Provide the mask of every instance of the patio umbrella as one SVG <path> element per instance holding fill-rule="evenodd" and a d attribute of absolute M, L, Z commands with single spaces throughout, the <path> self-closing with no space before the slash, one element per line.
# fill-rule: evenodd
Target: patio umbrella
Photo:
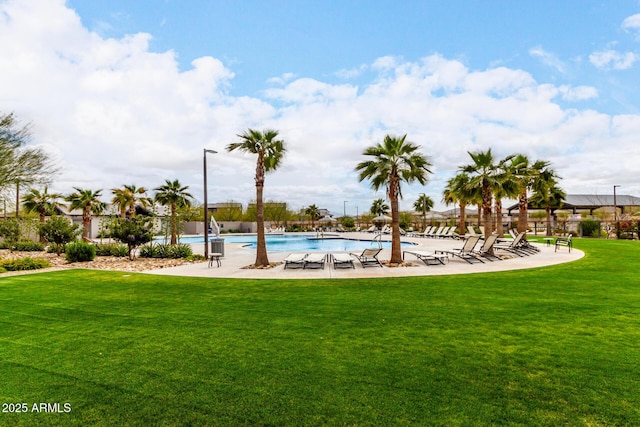
<path fill-rule="evenodd" d="M 331 223 L 335 221 L 336 220 L 328 216 L 326 216 L 322 218 L 317 222 L 324 223 Z"/>
<path fill-rule="evenodd" d="M 378 216 L 373 218 L 372 221 L 377 222 L 391 222 L 392 220 L 392 218 L 388 216 L 384 215 L 380 215 Z"/>

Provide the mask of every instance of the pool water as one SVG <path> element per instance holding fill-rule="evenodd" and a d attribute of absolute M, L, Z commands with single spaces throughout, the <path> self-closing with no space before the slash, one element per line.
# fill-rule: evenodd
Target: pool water
<path fill-rule="evenodd" d="M 337 237 L 318 238 L 314 235 L 266 235 L 265 237 L 268 251 L 279 252 L 306 252 L 310 251 L 327 252 L 352 251 L 361 251 L 368 248 L 375 248 L 379 247 L 378 241 L 349 239 Z M 255 249 L 257 237 L 254 235 L 221 235 L 226 243 L 240 243 L 250 249 Z M 204 239 L 201 237 L 181 237 L 180 243 L 203 243 Z M 391 241 L 382 241 L 382 248 L 391 248 Z M 402 246 L 412 246 L 414 243 L 402 242 Z"/>

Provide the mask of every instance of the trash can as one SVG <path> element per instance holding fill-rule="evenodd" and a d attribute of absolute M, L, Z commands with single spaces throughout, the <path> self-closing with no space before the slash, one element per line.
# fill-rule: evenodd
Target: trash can
<path fill-rule="evenodd" d="M 224 256 L 224 239 L 222 238 L 212 238 L 214 239 L 210 239 L 210 252 L 213 253 L 220 253 L 223 258 Z"/>

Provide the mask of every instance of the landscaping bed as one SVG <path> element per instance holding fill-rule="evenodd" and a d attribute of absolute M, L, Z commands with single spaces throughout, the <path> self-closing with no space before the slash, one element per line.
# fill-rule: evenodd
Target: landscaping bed
<path fill-rule="evenodd" d="M 172 267 L 201 261 L 188 261 L 184 259 L 150 258 L 137 258 L 131 262 L 127 257 L 101 256 L 96 256 L 93 261 L 79 262 L 70 263 L 65 258 L 64 254 L 58 256 L 54 253 L 40 252 L 26 252 L 18 251 L 0 250 L 0 260 L 7 260 L 19 258 L 43 258 L 48 260 L 52 266 L 49 270 L 55 269 L 79 268 L 136 272 Z M 42 271 L 44 270 L 28 270 L 30 271 L 3 272 L 0 276 L 12 274 L 22 274 Z"/>

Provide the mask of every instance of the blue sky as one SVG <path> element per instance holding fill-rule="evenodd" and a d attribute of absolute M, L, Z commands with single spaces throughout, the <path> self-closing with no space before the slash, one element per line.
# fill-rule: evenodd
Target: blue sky
<path fill-rule="evenodd" d="M 201 153 L 204 146 L 218 150 L 210 173 L 217 184 L 208 199 L 247 201 L 252 198 L 252 158 L 223 150 L 246 127 L 276 127 L 290 147 L 282 169 L 267 177 L 267 198 L 288 200 L 295 207 L 314 203 L 341 214 L 343 202 L 363 213 L 382 193 L 374 194 L 352 171 L 363 150 L 388 134 L 406 134 L 432 159 L 434 174 L 426 187 L 407 186 L 403 208 L 408 209 L 419 193 L 426 192 L 440 205 L 442 188 L 473 151 L 491 147 L 499 157 L 516 151 L 552 162 L 563 178 L 563 187 L 570 193 L 610 194 L 612 185 L 621 184 L 620 192 L 638 195 L 640 189 L 635 171 L 640 155 L 637 144 L 640 127 L 640 91 L 638 84 L 640 60 L 640 4 L 639 0 L 597 1 L 312 1 L 38 0 L 0 0 L 0 42 L 12 44 L 4 56 L 11 65 L 1 66 L 0 111 L 12 111 L 35 124 L 36 141 L 56 155 L 65 170 L 55 184 L 61 192 L 76 186 L 96 186 L 106 189 L 132 183 L 153 188 L 168 178 L 178 178 L 197 194 L 202 192 Z"/>
<path fill-rule="evenodd" d="M 235 74 L 229 93 L 238 96 L 260 96 L 270 78 L 290 74 L 335 83 L 346 81 L 360 83 L 368 81 L 366 74 L 356 78 L 345 78 L 343 71 L 353 71 L 383 56 L 399 56 L 411 62 L 435 53 L 461 60 L 472 69 L 484 69 L 497 66 L 524 69 L 540 81 L 596 85 L 610 95 L 596 102 L 601 110 L 609 112 L 638 112 L 636 79 L 637 69 L 619 70 L 613 75 L 595 67 L 587 58 L 592 52 L 613 49 L 623 52 L 638 51 L 637 33 L 625 31 L 620 25 L 624 19 L 640 10 L 639 1 L 543 1 L 527 2 L 499 1 L 321 1 L 185 1 L 106 1 L 83 0 L 68 2 L 78 13 L 87 27 L 106 37 L 118 37 L 142 31 L 153 35 L 149 49 L 160 52 L 174 50 L 182 69 L 188 69 L 194 59 L 208 55 L 221 59 Z"/>

